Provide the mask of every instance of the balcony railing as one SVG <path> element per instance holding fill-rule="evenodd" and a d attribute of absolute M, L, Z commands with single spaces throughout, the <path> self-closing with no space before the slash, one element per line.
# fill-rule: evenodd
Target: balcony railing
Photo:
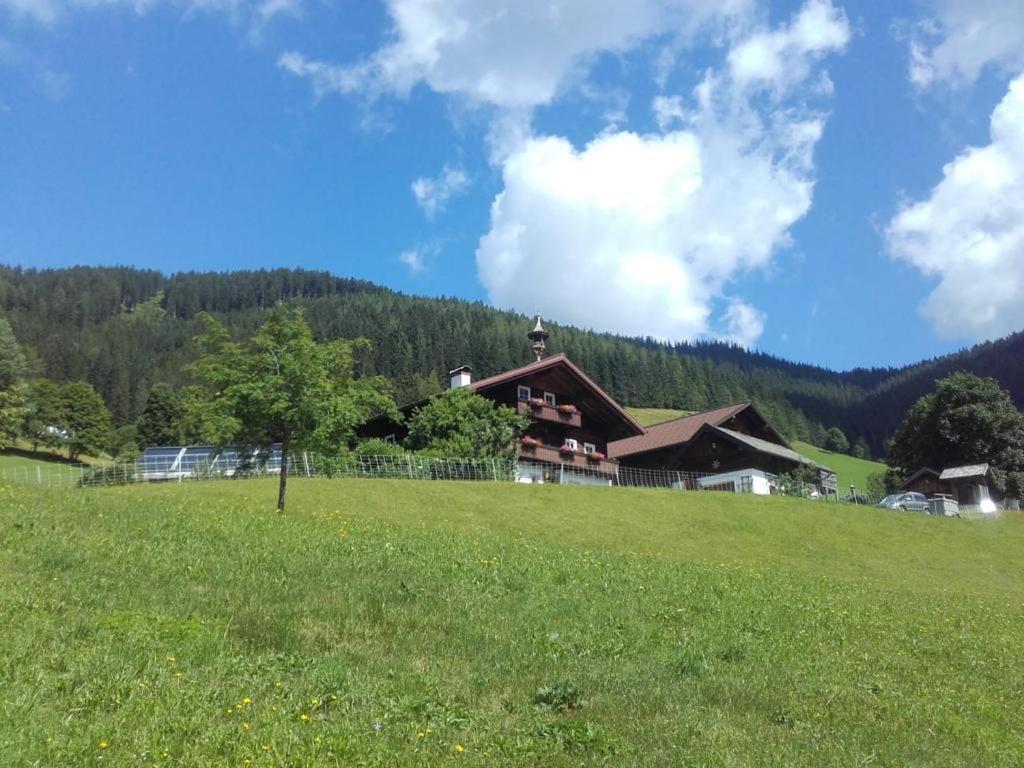
<path fill-rule="evenodd" d="M 517 452 L 521 458 L 563 465 L 584 470 L 589 470 L 611 475 L 617 474 L 619 465 L 617 460 L 608 458 L 592 459 L 583 453 L 573 453 L 563 452 L 553 446 L 539 445 L 533 446 L 521 443 Z"/>
<path fill-rule="evenodd" d="M 516 404 L 518 412 L 534 419 L 561 424 L 570 427 L 580 428 L 582 424 L 580 412 L 570 413 L 563 413 L 556 407 L 548 405 L 535 405 L 525 401 L 521 401 Z"/>

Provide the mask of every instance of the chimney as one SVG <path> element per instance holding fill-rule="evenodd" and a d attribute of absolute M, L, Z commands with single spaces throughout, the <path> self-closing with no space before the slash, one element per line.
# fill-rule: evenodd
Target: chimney
<path fill-rule="evenodd" d="M 455 389 L 467 386 L 472 382 L 472 368 L 466 364 L 449 372 L 450 382 L 450 389 Z"/>

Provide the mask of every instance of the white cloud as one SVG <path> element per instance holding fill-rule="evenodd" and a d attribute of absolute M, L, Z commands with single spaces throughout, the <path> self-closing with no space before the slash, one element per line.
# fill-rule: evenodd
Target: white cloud
<path fill-rule="evenodd" d="M 441 94 L 457 94 L 474 102 L 520 110 L 550 103 L 565 84 L 583 72 L 596 53 L 624 53 L 651 36 L 685 37 L 705 28 L 716 28 L 750 16 L 754 0 L 563 0 L 557 4 L 538 0 L 388 0 L 394 41 L 360 63 L 343 67 L 302 59 L 308 67 L 285 69 L 311 77 L 321 92 L 327 84 L 342 94 L 360 89 L 406 93 L 420 81 Z M 327 79 L 321 77 L 326 68 L 333 74 Z"/>
<path fill-rule="evenodd" d="M 87 11 L 105 8 L 121 9 L 142 15 L 157 5 L 172 6 L 181 10 L 186 17 L 198 13 L 220 14 L 235 22 L 249 23 L 250 32 L 256 32 L 273 18 L 280 15 L 299 15 L 301 10 L 301 0 L 0 0 L 0 10 L 4 9 L 13 16 L 27 18 L 44 25 L 53 25 L 77 11 Z"/>
<path fill-rule="evenodd" d="M 927 199 L 905 207 L 891 220 L 885 236 L 891 253 L 940 281 L 921 309 L 942 335 L 975 340 L 1000 336 L 1024 328 L 1024 75 L 1012 81 L 1007 94 L 992 113 L 990 145 L 969 148 L 944 167 L 943 177 Z"/>
<path fill-rule="evenodd" d="M 410 274 L 417 274 L 421 272 L 425 269 L 424 253 L 420 250 L 416 249 L 410 249 L 402 252 L 399 256 L 399 261 L 409 269 Z"/>
<path fill-rule="evenodd" d="M 433 219 L 436 214 L 444 209 L 448 201 L 453 197 L 465 191 L 469 185 L 469 178 L 461 168 L 452 168 L 446 165 L 436 178 L 421 177 L 412 182 L 411 189 L 416 200 L 428 220 Z"/>
<path fill-rule="evenodd" d="M 723 317 L 726 327 L 725 338 L 741 346 L 750 347 L 760 338 L 764 329 L 766 317 L 764 312 L 740 300 L 732 300 L 729 305 Z"/>
<path fill-rule="evenodd" d="M 653 98 L 652 107 L 659 130 L 664 131 L 676 124 L 687 122 L 688 114 L 683 105 L 683 100 L 681 96 L 668 96 L 660 95 Z"/>
<path fill-rule="evenodd" d="M 279 57 L 278 66 L 291 74 L 309 79 L 318 98 L 332 92 L 349 93 L 361 88 L 365 79 L 358 69 L 338 66 L 310 60 L 296 52 L 286 52 Z"/>
<path fill-rule="evenodd" d="M 626 132 L 604 133 L 579 150 L 562 137 L 530 137 L 503 164 L 504 190 L 492 204 L 490 231 L 481 241 L 476 255 L 480 277 L 494 304 L 531 311 L 538 307 L 555 318 L 603 330 L 678 339 L 710 335 L 752 346 L 763 331 L 766 316 L 758 309 L 726 293 L 732 280 L 743 273 L 768 266 L 776 250 L 789 242 L 789 228 L 810 209 L 813 187 L 813 149 L 823 131 L 823 117 L 785 99 L 802 78 L 810 79 L 823 51 L 841 49 L 850 35 L 844 16 L 827 3 L 811 0 L 791 24 L 776 31 L 755 31 L 732 49 L 750 50 L 750 40 L 798 40 L 772 46 L 779 67 L 760 77 L 747 65 L 708 74 L 689 99 L 666 95 L 651 104 L 663 132 L 652 136 Z M 716 318 L 714 308 L 724 300 L 726 310 Z"/>
<path fill-rule="evenodd" d="M 27 76 L 44 96 L 54 101 L 59 101 L 65 97 L 71 88 L 71 79 L 68 74 L 50 65 L 46 57 L 38 55 L 26 47 L 0 36 L 0 69 L 7 68 Z"/>
<path fill-rule="evenodd" d="M 1024 69 L 1024 2 L 1017 0 L 931 0 L 932 15 L 918 26 L 911 40 L 910 80 L 919 86 L 927 86 L 937 81 L 956 84 L 973 82 L 987 65 L 995 65 L 1013 74 Z"/>
<path fill-rule="evenodd" d="M 51 0 L 0 0 L 0 8 L 4 8 L 15 16 L 27 17 L 43 24 L 49 24 L 56 20 L 59 12 L 58 3 Z"/>
<path fill-rule="evenodd" d="M 814 62 L 829 53 L 843 50 L 850 39 L 849 25 L 843 11 L 834 7 L 829 0 L 808 0 L 791 24 L 779 29 L 754 34 L 730 51 L 728 58 L 732 79 L 741 88 L 752 85 L 768 87 L 780 93 L 806 80 Z"/>
<path fill-rule="evenodd" d="M 407 267 L 411 276 L 414 276 L 426 271 L 429 267 L 431 261 L 440 253 L 441 245 L 437 240 L 414 248 L 408 249 L 399 254 L 398 260 Z"/>

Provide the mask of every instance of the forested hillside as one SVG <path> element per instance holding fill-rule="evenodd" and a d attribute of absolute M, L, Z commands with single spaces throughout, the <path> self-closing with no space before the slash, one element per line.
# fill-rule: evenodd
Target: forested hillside
<path fill-rule="evenodd" d="M 528 362 L 527 320 L 523 316 L 460 300 L 411 297 L 365 282 L 302 270 L 164 274 L 136 269 L 80 267 L 60 270 L 27 270 L 0 266 L 0 309 L 10 322 L 19 341 L 27 347 L 37 374 L 59 381 L 85 379 L 104 397 L 117 424 L 135 420 L 153 383 L 180 385 L 189 380 L 184 368 L 194 357 L 195 314 L 203 309 L 214 313 L 234 332 L 252 331 L 260 320 L 262 310 L 281 300 L 302 302 L 314 332 L 322 338 L 369 338 L 374 348 L 361 363 L 363 373 L 381 373 L 395 380 L 399 401 L 439 390 L 445 371 L 468 362 L 481 377 Z M 958 368 L 994 377 L 1012 393 L 1018 405 L 1024 404 L 1024 333 L 954 355 L 901 369 L 872 369 L 838 373 L 715 342 L 666 345 L 651 339 L 630 339 L 549 324 L 551 352 L 565 352 L 618 400 L 636 406 L 698 410 L 749 398 L 755 400 L 787 434 L 819 444 L 825 427 L 840 426 L 853 442 L 864 437 L 876 456 L 911 404 L 939 377 Z"/>

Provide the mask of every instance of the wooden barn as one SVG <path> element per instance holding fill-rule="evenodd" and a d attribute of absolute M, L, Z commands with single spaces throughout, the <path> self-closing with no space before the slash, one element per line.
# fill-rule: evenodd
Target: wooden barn
<path fill-rule="evenodd" d="M 618 459 L 623 466 L 693 473 L 723 474 L 746 469 L 753 469 L 776 475 L 790 472 L 802 465 L 814 466 L 818 474 L 820 488 L 825 492 L 836 492 L 836 473 L 798 454 L 751 402 L 746 401 L 709 411 L 683 417 L 647 428 L 644 434 L 618 441 L 609 446 L 609 455 Z"/>

